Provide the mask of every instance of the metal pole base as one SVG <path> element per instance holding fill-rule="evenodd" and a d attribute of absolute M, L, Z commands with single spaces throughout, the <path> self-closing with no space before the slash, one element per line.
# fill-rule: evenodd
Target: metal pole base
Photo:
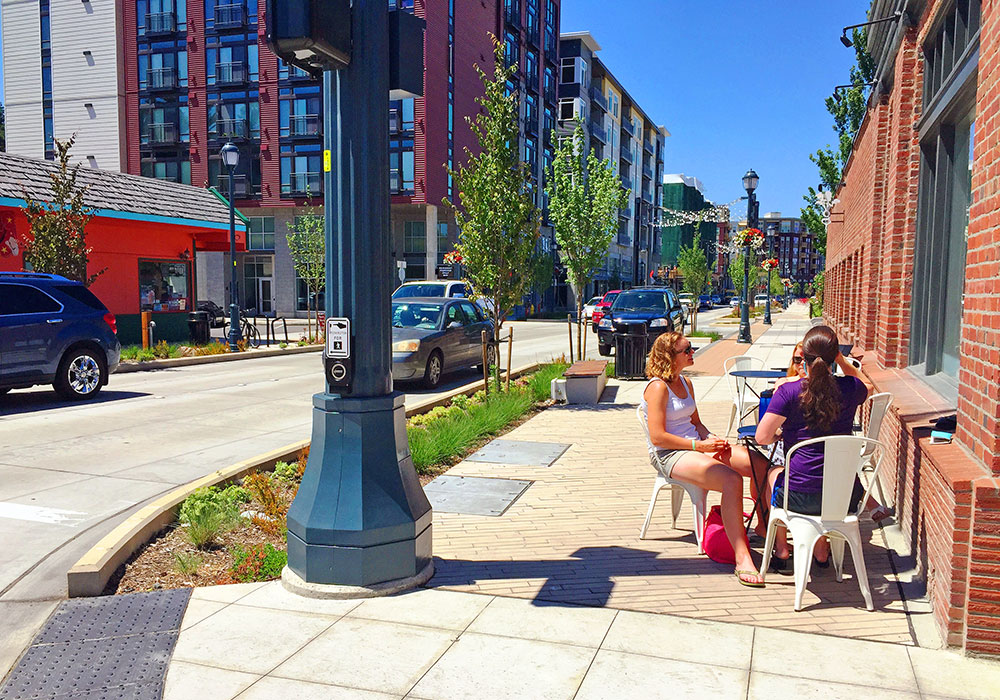
<path fill-rule="evenodd" d="M 429 561 L 424 568 L 416 576 L 365 586 L 358 586 L 310 583 L 305 581 L 287 566 L 283 570 L 281 579 L 283 588 L 293 594 L 302 597 L 317 599 L 357 599 L 387 596 L 402 592 L 424 584 L 433 576 L 434 570 L 433 561 Z"/>
<path fill-rule="evenodd" d="M 305 583 L 370 588 L 384 584 L 390 586 L 421 577 L 432 561 L 432 509 L 420 485 L 409 452 L 405 424 L 404 395 L 398 391 L 390 395 L 371 398 L 343 398 L 327 394 L 315 394 L 312 442 L 308 463 L 300 488 L 288 514 L 288 570 Z"/>

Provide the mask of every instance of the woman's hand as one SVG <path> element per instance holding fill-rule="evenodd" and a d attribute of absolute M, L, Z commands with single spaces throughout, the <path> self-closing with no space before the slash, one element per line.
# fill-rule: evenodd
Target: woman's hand
<path fill-rule="evenodd" d="M 722 438 L 710 435 L 707 439 L 698 441 L 695 443 L 696 451 L 703 453 L 714 454 L 725 450 L 729 445 L 728 441 Z"/>

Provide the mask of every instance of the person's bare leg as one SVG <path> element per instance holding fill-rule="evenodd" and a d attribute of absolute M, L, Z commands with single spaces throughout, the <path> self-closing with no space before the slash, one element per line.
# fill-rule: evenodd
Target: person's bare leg
<path fill-rule="evenodd" d="M 724 529 L 734 551 L 737 570 L 753 572 L 757 571 L 743 532 L 742 503 L 743 486 L 741 477 L 735 470 L 705 454 L 688 452 L 674 465 L 671 476 L 709 490 L 721 492 L 722 496 L 721 511 Z M 761 583 L 763 580 L 759 573 L 743 574 L 739 578 L 748 583 Z"/>
<path fill-rule="evenodd" d="M 791 553 L 787 541 L 787 531 L 785 527 L 779 524 L 776 530 L 775 537 L 774 556 L 780 559 L 788 559 Z M 776 483 L 779 478 L 783 478 L 783 469 L 775 468 L 770 471 L 768 475 L 769 491 L 773 495 Z"/>
<path fill-rule="evenodd" d="M 750 479 L 750 493 L 755 505 L 757 517 L 757 523 L 753 530 L 762 538 L 766 536 L 767 524 L 767 499 L 758 497 L 759 491 L 758 485 L 765 480 L 766 471 L 769 465 L 766 459 L 745 447 L 741 446 L 734 446 L 728 456 L 720 460 L 741 475 Z"/>

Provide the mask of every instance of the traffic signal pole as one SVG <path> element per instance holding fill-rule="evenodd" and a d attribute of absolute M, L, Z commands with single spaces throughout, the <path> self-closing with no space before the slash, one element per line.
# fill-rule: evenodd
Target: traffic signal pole
<path fill-rule="evenodd" d="M 352 4 L 350 64 L 344 69 L 323 72 L 324 146 L 324 192 L 326 248 L 326 310 L 328 317 L 328 339 L 337 337 L 337 348 L 329 341 L 324 356 L 326 391 L 314 396 L 312 441 L 307 468 L 288 516 L 288 564 L 281 579 L 288 590 L 311 597 L 361 597 L 391 593 L 423 583 L 432 575 L 431 507 L 419 483 L 408 448 L 403 394 L 393 390 L 391 375 L 391 291 L 395 271 L 392 267 L 388 170 L 389 39 L 387 3 L 365 1 Z"/>

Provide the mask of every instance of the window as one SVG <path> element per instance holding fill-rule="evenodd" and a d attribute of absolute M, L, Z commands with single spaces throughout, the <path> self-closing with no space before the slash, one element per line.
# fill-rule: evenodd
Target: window
<path fill-rule="evenodd" d="M 505 34 L 505 54 L 506 62 L 508 67 L 519 67 L 519 42 L 518 37 L 509 32 Z"/>
<path fill-rule="evenodd" d="M 106 306 L 91 292 L 87 288 L 80 285 L 54 285 L 55 289 L 81 303 L 89 308 L 100 311 L 107 311 Z"/>
<path fill-rule="evenodd" d="M 438 257 L 437 264 L 443 264 L 445 255 L 451 250 L 451 245 L 448 236 L 448 223 L 438 223 L 437 238 L 437 247 Z"/>
<path fill-rule="evenodd" d="M 271 216 L 253 216 L 248 218 L 250 219 L 250 225 L 247 243 L 248 250 L 274 250 L 274 234 L 275 218 Z"/>
<path fill-rule="evenodd" d="M 35 288 L 26 285 L 0 284 L 0 315 L 7 315 L 41 313 L 53 313 L 62 310 L 62 305 L 45 293 Z"/>
<path fill-rule="evenodd" d="M 404 226 L 404 258 L 406 262 L 406 279 L 422 280 L 426 278 L 426 224 L 422 221 L 405 221 Z"/>
<path fill-rule="evenodd" d="M 584 113 L 583 104 L 581 100 L 577 98 L 559 100 L 559 121 L 565 121 L 575 119 L 579 119 L 584 120 Z"/>
<path fill-rule="evenodd" d="M 139 285 L 140 307 L 141 311 L 183 311 L 188 309 L 190 299 L 189 294 L 189 264 L 184 262 L 168 262 L 139 260 Z"/>
<path fill-rule="evenodd" d="M 547 65 L 544 71 L 544 94 L 546 102 L 555 102 L 557 90 L 555 69 Z"/>
<path fill-rule="evenodd" d="M 575 83 L 586 87 L 587 83 L 587 63 L 582 57 L 573 57 L 571 58 L 563 58 L 561 62 L 560 79 L 560 83 L 565 84 L 570 84 Z"/>
<path fill-rule="evenodd" d="M 923 117 L 920 126 L 921 156 L 911 309 L 909 361 L 913 372 L 923 377 L 944 396 L 956 401 L 970 203 L 972 154 L 975 138 L 975 97 L 977 77 L 977 52 L 972 49 L 978 46 L 979 0 L 958 0 L 941 26 L 924 44 L 926 57 Z"/>

